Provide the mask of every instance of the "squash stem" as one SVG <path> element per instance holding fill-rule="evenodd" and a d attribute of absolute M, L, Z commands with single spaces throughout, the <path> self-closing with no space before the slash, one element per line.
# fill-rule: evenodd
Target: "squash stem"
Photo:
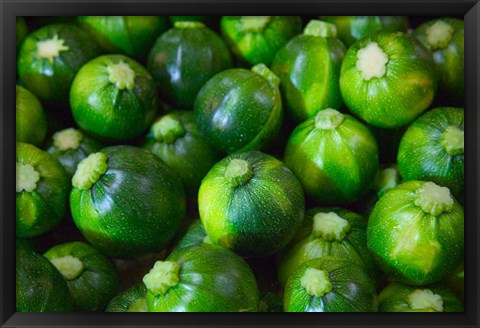
<path fill-rule="evenodd" d="M 205 26 L 205 24 L 201 22 L 197 21 L 178 21 L 174 23 L 174 27 L 176 28 L 183 29 L 187 29 L 204 28 Z"/>
<path fill-rule="evenodd" d="M 334 109 L 328 108 L 329 109 L 325 109 L 318 112 L 315 118 L 315 127 L 318 129 L 334 129 L 342 123 L 344 119 L 344 114 L 343 114 L 338 111 Z"/>
<path fill-rule="evenodd" d="M 109 81 L 113 84 L 120 90 L 128 89 L 129 90 L 133 89 L 135 85 L 135 81 L 136 75 L 134 71 L 126 62 L 120 61 L 121 62 L 111 64 L 107 66 L 107 71 L 109 75 Z"/>
<path fill-rule="evenodd" d="M 358 71 L 360 71 L 362 77 L 365 81 L 369 81 L 373 78 L 382 78 L 386 73 L 386 65 L 389 60 L 388 56 L 376 42 L 370 42 L 367 46 L 363 48 L 358 50 L 357 55 L 356 67 Z"/>
<path fill-rule="evenodd" d="M 342 218 L 335 213 L 331 212 L 327 213 L 320 212 L 315 214 L 313 218 L 313 233 L 315 237 L 319 237 L 324 239 L 328 241 L 342 241 L 350 231 L 351 227 L 348 221 Z"/>
<path fill-rule="evenodd" d="M 430 46 L 432 50 L 442 49 L 448 46 L 453 36 L 454 29 L 451 25 L 446 22 L 442 20 L 439 20 L 427 28 L 425 32 L 427 41 Z"/>
<path fill-rule="evenodd" d="M 444 149 L 450 156 L 454 156 L 464 154 L 464 131 L 456 126 L 449 126 L 444 132 L 440 138 L 440 142 Z"/>
<path fill-rule="evenodd" d="M 24 191 L 28 192 L 32 192 L 36 190 L 38 181 L 40 180 L 40 174 L 36 171 L 32 165 L 19 163 L 17 161 L 16 166 L 16 192 L 18 193 Z"/>
<path fill-rule="evenodd" d="M 449 212 L 453 208 L 454 200 L 452 197 L 448 188 L 439 186 L 432 182 L 426 182 L 423 186 L 416 191 L 415 205 L 419 206 L 424 212 L 432 215 L 437 216 L 445 212 Z"/>
<path fill-rule="evenodd" d="M 437 294 L 434 294 L 431 290 L 427 289 L 417 289 L 411 293 L 408 297 L 408 302 L 412 310 L 425 310 L 430 313 L 429 309 L 432 309 L 438 312 L 443 312 L 443 300 L 441 296 Z"/>
<path fill-rule="evenodd" d="M 183 126 L 178 119 L 170 115 L 165 115 L 152 126 L 151 131 L 155 138 L 159 143 L 164 142 L 170 144 L 174 142 L 179 138 L 183 137 L 186 132 Z"/>
<path fill-rule="evenodd" d="M 60 272 L 67 281 L 76 280 L 84 270 L 84 266 L 81 260 L 77 258 L 70 255 L 65 256 L 51 259 L 50 261 Z"/>
<path fill-rule="evenodd" d="M 252 178 L 253 174 L 252 167 L 247 161 L 239 159 L 232 159 L 228 165 L 225 172 L 225 176 L 232 186 L 235 187 L 246 183 Z"/>
<path fill-rule="evenodd" d="M 38 58 L 47 59 L 52 64 L 54 60 L 62 51 L 68 51 L 69 47 L 64 44 L 66 42 L 62 39 L 59 39 L 57 34 L 53 38 L 45 40 L 39 41 L 36 44 L 36 54 Z"/>
<path fill-rule="evenodd" d="M 262 32 L 265 28 L 270 22 L 272 20 L 273 16 L 243 16 L 240 18 L 241 26 L 242 26 L 244 31 L 247 32 Z"/>
<path fill-rule="evenodd" d="M 78 130 L 73 128 L 69 128 L 60 131 L 53 134 L 53 143 L 55 147 L 62 151 L 65 151 L 70 149 L 75 150 L 79 147 L 83 138 L 83 134 Z"/>
<path fill-rule="evenodd" d="M 332 285 L 329 278 L 328 272 L 321 270 L 313 268 L 307 268 L 305 272 L 300 281 L 301 286 L 304 288 L 309 295 L 319 297 L 323 296 L 332 290 Z"/>
<path fill-rule="evenodd" d="M 251 71 L 258 74 L 264 78 L 275 88 L 279 86 L 280 82 L 280 80 L 266 65 L 262 64 L 257 64 L 251 68 Z"/>
<path fill-rule="evenodd" d="M 335 38 L 337 34 L 337 30 L 335 25 L 333 24 L 318 20 L 310 20 L 310 21 L 306 26 L 304 29 L 303 34 L 312 36 L 321 37 L 328 38 L 326 37 Z"/>
<path fill-rule="evenodd" d="M 170 287 L 173 287 L 178 284 L 179 280 L 179 276 L 180 266 L 178 263 L 171 261 L 157 261 L 152 269 L 143 277 L 143 281 L 146 287 L 154 296 L 158 296 L 163 295 L 167 292 Z"/>
<path fill-rule="evenodd" d="M 398 169 L 396 165 L 391 166 L 393 167 L 388 167 L 383 169 L 378 172 L 372 186 L 376 192 L 378 198 L 382 197 L 387 191 L 397 186 L 400 182 L 400 174 Z"/>
<path fill-rule="evenodd" d="M 95 153 L 91 153 L 88 157 L 84 159 L 78 164 L 77 169 L 72 179 L 73 186 L 80 189 L 87 190 L 91 188 L 93 184 L 97 182 L 101 175 L 102 175 L 107 171 L 108 167 L 107 160 L 107 156 L 100 152 Z"/>

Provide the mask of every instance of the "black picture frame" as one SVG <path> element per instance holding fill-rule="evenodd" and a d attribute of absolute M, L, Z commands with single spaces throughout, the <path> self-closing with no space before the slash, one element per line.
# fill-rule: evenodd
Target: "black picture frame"
<path fill-rule="evenodd" d="M 0 161 L 0 208 L 2 212 L 0 219 L 0 259 L 1 263 L 0 278 L 0 323 L 2 327 L 163 327 L 197 326 L 228 327 L 259 326 L 294 327 L 302 326 L 349 327 L 409 326 L 414 327 L 478 327 L 480 321 L 478 271 L 480 240 L 479 220 L 480 216 L 478 207 L 479 199 L 480 120 L 478 112 L 480 108 L 480 76 L 479 71 L 480 49 L 480 4 L 474 0 L 370 1 L 340 0 L 336 1 L 304 0 L 255 1 L 251 0 L 118 0 L 114 1 L 46 0 L 0 0 L 1 24 L 0 55 L 1 79 L 0 96 L 2 107 L 0 111 L 1 154 Z M 465 172 L 466 177 L 465 210 L 465 268 L 466 272 L 465 313 L 326 313 L 318 314 L 266 313 L 218 314 L 196 313 L 186 314 L 172 313 L 158 314 L 144 313 L 15 313 L 14 299 L 15 295 L 14 275 L 15 259 L 13 251 L 15 238 L 14 206 L 15 202 L 13 190 L 14 183 L 15 127 L 14 120 L 16 67 L 15 62 L 15 32 L 14 25 L 16 16 L 62 16 L 93 15 L 170 15 L 174 14 L 189 15 L 229 15 L 233 14 L 252 15 L 312 15 L 312 13 L 320 15 L 393 15 L 463 16 L 465 20 L 465 134 L 466 141 Z"/>

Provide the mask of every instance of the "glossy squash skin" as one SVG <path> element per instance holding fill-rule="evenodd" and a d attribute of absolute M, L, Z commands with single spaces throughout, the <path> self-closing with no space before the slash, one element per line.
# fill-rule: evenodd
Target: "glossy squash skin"
<path fill-rule="evenodd" d="M 462 19 L 448 18 L 440 18 L 423 23 L 414 30 L 412 35 L 422 42 L 432 53 L 439 75 L 439 93 L 444 93 L 463 100 L 464 92 L 464 23 Z"/>
<path fill-rule="evenodd" d="M 415 181 L 405 182 L 390 190 L 379 199 L 370 215 L 367 228 L 367 244 L 378 263 L 384 272 L 397 281 L 419 286 L 437 282 L 446 278 L 462 262 L 464 251 L 464 212 L 462 207 L 451 195 L 448 188 L 441 187 L 431 182 Z"/>
<path fill-rule="evenodd" d="M 142 283 L 138 283 L 130 288 L 111 299 L 106 308 L 104 312 L 148 312 L 146 301 L 146 286 Z"/>
<path fill-rule="evenodd" d="M 83 242 L 70 242 L 57 245 L 49 249 L 44 255 L 60 272 L 66 282 L 68 287 L 77 311 L 95 311 L 99 309 L 103 309 L 118 291 L 119 287 L 119 281 L 116 270 L 112 262 L 90 245 Z"/>
<path fill-rule="evenodd" d="M 160 117 L 153 123 L 145 142 L 142 147 L 154 153 L 179 175 L 183 183 L 188 195 L 196 198 L 199 186 L 202 180 L 212 166 L 221 159 L 221 154 L 212 147 L 198 129 L 192 111 L 177 110 Z"/>
<path fill-rule="evenodd" d="M 264 149 L 278 136 L 283 118 L 281 96 L 278 88 L 279 80 L 264 65 L 260 64 L 249 70 L 238 68 L 226 70 L 214 76 L 201 89 L 195 101 L 194 108 L 195 120 L 200 131 L 213 146 L 228 153 L 241 152 Z"/>
<path fill-rule="evenodd" d="M 43 142 L 47 133 L 47 119 L 42 105 L 36 96 L 22 86 L 16 85 L 16 141 L 19 142 L 29 143 L 36 146 L 40 146 Z"/>
<path fill-rule="evenodd" d="M 344 102 L 353 113 L 372 125 L 381 128 L 395 128 L 407 125 L 428 108 L 434 98 L 437 86 L 437 74 L 432 55 L 419 41 L 408 35 L 400 32 L 391 33 L 385 32 L 377 32 L 362 39 L 351 46 L 348 50 L 342 63 L 340 78 L 340 89 Z"/>
<path fill-rule="evenodd" d="M 123 55 L 104 55 L 94 59 L 82 67 L 74 79 L 70 93 L 70 104 L 74 119 L 80 128 L 96 137 L 112 141 L 128 140 L 139 136 L 149 127 L 153 120 L 159 104 L 155 84 L 149 72 L 139 63 Z"/>
<path fill-rule="evenodd" d="M 379 312 L 463 312 L 464 308 L 461 302 L 449 288 L 443 284 L 438 284 L 427 286 L 418 287 L 410 286 L 401 283 L 393 282 L 384 288 L 380 293 L 378 297 L 379 305 Z"/>
<path fill-rule="evenodd" d="M 20 47 L 17 62 L 18 75 L 25 87 L 37 96 L 40 100 L 52 103 L 60 102 L 64 104 L 68 103 L 70 86 L 76 74 L 83 65 L 90 60 L 99 55 L 99 50 L 97 45 L 93 42 L 88 34 L 80 28 L 72 24 L 53 24 L 42 27 L 28 35 Z"/>
<path fill-rule="evenodd" d="M 165 289 L 158 293 L 149 288 L 148 281 L 155 283 L 155 279 L 148 279 L 148 275 L 152 276 L 158 264 L 142 279 L 147 287 L 147 304 L 149 312 L 257 312 L 259 304 L 259 293 L 254 274 L 243 259 L 231 251 L 216 245 L 203 244 L 177 250 L 170 254 L 163 263 L 169 263 L 174 262 L 177 267 L 176 273 L 166 275 L 176 279 L 172 281 L 168 281 Z"/>
<path fill-rule="evenodd" d="M 301 224 L 304 213 L 304 194 L 300 183 L 290 170 L 280 161 L 269 155 L 256 151 L 237 154 L 233 154 L 214 165 L 203 181 L 199 190 L 198 200 L 200 217 L 204 227 L 212 242 L 228 248 L 244 257 L 267 256 L 276 253 L 290 241 Z"/>
<path fill-rule="evenodd" d="M 464 109 L 453 107 L 437 107 L 420 116 L 407 130 L 401 140 L 397 157 L 398 167 L 404 180 L 419 180 L 432 181 L 438 184 L 449 188 L 455 198 L 462 203 L 464 198 Z"/>
<path fill-rule="evenodd" d="M 302 21 L 300 16 L 222 16 L 220 23 L 221 31 L 222 35 L 227 42 L 234 55 L 241 61 L 253 66 L 262 63 L 268 66 L 270 65 L 277 51 L 292 38 L 301 33 Z"/>
<path fill-rule="evenodd" d="M 341 113 L 333 109 L 326 109 L 318 112 L 316 116 L 307 120 L 296 127 L 289 138 L 285 151 L 285 163 L 300 180 L 306 193 L 315 200 L 324 204 L 336 205 L 352 203 L 368 190 L 376 175 L 379 163 L 377 142 L 371 132 L 366 126 L 351 115 Z"/>
<path fill-rule="evenodd" d="M 199 91 L 204 84 L 217 73 L 232 67 L 232 60 L 227 46 L 217 33 L 199 22 L 176 22 L 174 27 L 159 36 L 149 54 L 147 67 L 157 84 L 161 99 L 173 106 L 185 109 L 191 109 Z"/>
<path fill-rule="evenodd" d="M 297 36 L 292 39 L 277 52 L 271 66 L 272 70 L 281 80 L 281 90 L 287 112 L 297 121 L 301 122 L 315 115 L 319 110 L 331 107 L 340 108 L 343 103 L 340 92 L 339 81 L 341 64 L 347 49 L 340 40 L 336 38 L 335 27 L 328 23 L 312 20 L 305 28 L 303 34 Z"/>
<path fill-rule="evenodd" d="M 102 144 L 93 138 L 83 133 L 80 129 L 68 128 L 54 133 L 48 144 L 46 151 L 58 160 L 62 165 L 69 176 L 72 177 L 76 170 L 78 163 L 90 154 L 98 151 L 104 147 Z"/>
<path fill-rule="evenodd" d="M 82 161 L 79 165 L 72 181 L 73 187 L 70 196 L 71 211 L 76 225 L 88 241 L 97 249 L 107 255 L 117 257 L 133 257 L 149 252 L 160 251 L 175 235 L 185 214 L 185 193 L 179 177 L 151 152 L 132 146 L 111 146 L 91 155 L 85 159 L 85 167 L 81 169 Z"/>
<path fill-rule="evenodd" d="M 79 16 L 77 19 L 81 27 L 90 33 L 92 37 L 106 53 L 120 53 L 139 60 L 145 59 L 149 51 L 153 45 L 157 37 L 168 28 L 167 18 L 163 16 Z"/>
<path fill-rule="evenodd" d="M 46 258 L 27 247 L 17 242 L 16 249 L 16 312 L 66 312 L 73 311 L 73 303 L 67 286 L 61 275 L 58 271 Z"/>
<path fill-rule="evenodd" d="M 60 223 L 65 213 L 69 192 L 71 187 L 67 174 L 62 166 L 54 157 L 42 150 L 32 145 L 24 143 L 16 143 L 16 236 L 21 237 L 28 238 L 41 235 Z"/>
<path fill-rule="evenodd" d="M 377 312 L 378 305 L 376 292 L 371 280 L 366 273 L 357 263 L 340 259 L 335 257 L 324 257 L 311 260 L 305 263 L 294 271 L 288 280 L 284 294 L 284 312 Z"/>
<path fill-rule="evenodd" d="M 335 25 L 337 29 L 338 38 L 348 47 L 354 43 L 370 34 L 381 31 L 388 32 L 407 32 L 408 26 L 408 16 L 329 16 L 326 20 L 328 22 Z"/>
<path fill-rule="evenodd" d="M 179 249 L 187 247 L 194 246 L 205 243 L 211 244 L 212 243 L 205 230 L 200 219 L 196 219 L 188 228 L 186 232 L 175 245 L 175 249 Z"/>
<path fill-rule="evenodd" d="M 284 286 L 291 275 L 296 269 L 304 263 L 316 258 L 331 256 L 355 262 L 365 270 L 375 284 L 378 279 L 378 273 L 375 262 L 371 256 L 366 243 L 366 232 L 367 220 L 354 212 L 339 208 L 314 208 L 307 211 L 302 226 L 306 228 L 299 233 L 305 236 L 307 227 L 309 231 L 308 235 L 288 248 L 285 255 L 280 262 L 278 271 L 280 284 Z"/>

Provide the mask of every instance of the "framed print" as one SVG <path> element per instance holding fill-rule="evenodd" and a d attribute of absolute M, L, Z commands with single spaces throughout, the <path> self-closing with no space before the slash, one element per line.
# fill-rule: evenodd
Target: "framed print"
<path fill-rule="evenodd" d="M 266 1 L 162 1 L 2 0 L 1 19 L 0 204 L 1 211 L 0 323 L 2 327 L 163 327 L 196 326 L 359 327 L 396 326 L 478 327 L 479 191 L 479 4 L 475 1 Z"/>

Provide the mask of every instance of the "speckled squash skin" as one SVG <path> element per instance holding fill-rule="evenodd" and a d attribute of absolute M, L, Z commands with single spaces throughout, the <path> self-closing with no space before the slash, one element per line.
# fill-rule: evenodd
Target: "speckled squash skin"
<path fill-rule="evenodd" d="M 167 18 L 163 16 L 79 16 L 77 19 L 81 27 L 90 33 L 93 38 L 101 47 L 106 53 L 121 53 L 139 60 L 144 59 L 153 45 L 157 37 L 162 33 L 167 30 L 168 26 Z"/>
<path fill-rule="evenodd" d="M 422 42 L 432 53 L 439 75 L 439 94 L 444 93 L 463 100 L 464 94 L 464 24 L 463 20 L 451 18 L 442 18 L 425 22 L 414 30 L 412 35 Z M 444 22 L 454 29 L 450 40 L 447 45 L 438 48 L 429 43 L 427 36 L 427 30 L 438 21 Z"/>
<path fill-rule="evenodd" d="M 282 162 L 269 155 L 256 151 L 231 155 L 214 165 L 203 181 L 199 190 L 198 202 L 200 217 L 206 231 L 212 242 L 228 248 L 244 257 L 267 256 L 276 253 L 290 241 L 301 224 L 304 213 L 304 196 L 302 188 L 298 180 Z M 230 162 L 235 159 L 240 159 L 248 162 L 252 169 L 253 175 L 249 181 L 234 188 L 225 174 Z"/>
<path fill-rule="evenodd" d="M 374 287 L 370 279 L 366 273 L 357 263 L 333 257 L 324 257 L 311 260 L 305 263 L 294 271 L 287 283 L 284 294 L 284 312 L 377 312 L 377 295 Z M 327 271 L 332 287 L 331 291 L 321 296 L 315 296 L 308 294 L 306 290 L 301 284 L 301 279 L 305 272 L 309 268 Z"/>
<path fill-rule="evenodd" d="M 34 31 L 25 38 L 19 50 L 17 61 L 18 76 L 27 89 L 36 95 L 40 100 L 52 103 L 68 103 L 70 86 L 76 74 L 83 65 L 87 62 L 100 54 L 98 47 L 90 38 L 88 34 L 80 28 L 72 24 L 51 24 Z M 37 56 L 37 46 L 39 41 L 44 41 L 55 38 L 55 36 L 64 41 L 62 45 L 68 49 L 59 51 L 58 54 L 50 59 Z"/>
<path fill-rule="evenodd" d="M 338 37 L 348 47 L 357 41 L 372 33 L 381 31 L 388 32 L 407 32 L 408 24 L 408 16 L 328 16 L 326 21 L 335 25 L 337 29 Z"/>
<path fill-rule="evenodd" d="M 146 301 L 146 289 L 143 283 L 138 283 L 130 288 L 111 299 L 104 312 L 148 312 Z"/>
<path fill-rule="evenodd" d="M 278 274 L 280 283 L 284 286 L 293 272 L 304 263 L 316 258 L 331 256 L 355 262 L 365 270 L 375 283 L 379 275 L 376 268 L 376 264 L 371 256 L 366 243 L 366 232 L 367 220 L 356 213 L 340 208 L 314 208 L 307 211 L 302 226 L 306 228 L 299 233 L 304 236 L 307 228 L 309 232 L 307 236 L 294 244 L 289 248 L 279 264 Z M 313 216 L 318 213 L 329 213 L 333 212 L 343 219 L 347 220 L 350 226 L 350 230 L 342 240 L 328 240 L 321 237 L 316 237 L 313 233 Z"/>
<path fill-rule="evenodd" d="M 187 247 L 194 246 L 204 243 L 211 243 L 211 242 L 204 228 L 200 219 L 196 219 L 188 228 L 186 232 L 176 244 L 174 249 L 179 249 Z"/>
<path fill-rule="evenodd" d="M 378 263 L 384 272 L 397 281 L 419 286 L 437 282 L 446 278 L 462 261 L 464 252 L 464 212 L 462 206 L 454 200 L 450 211 L 435 215 L 426 212 L 420 207 L 415 204 L 417 196 L 416 192 L 426 184 L 422 181 L 407 181 L 390 190 L 379 199 L 370 215 L 367 228 L 367 244 Z"/>
<path fill-rule="evenodd" d="M 17 243 L 16 248 L 16 312 L 68 312 L 73 311 L 73 305 L 69 290 L 62 276 L 54 266 L 45 258 L 27 247 Z"/>
<path fill-rule="evenodd" d="M 195 120 L 200 131 L 213 146 L 229 153 L 259 150 L 269 145 L 279 133 L 283 117 L 281 97 L 278 85 L 273 84 L 260 75 L 245 69 L 238 68 L 227 70 L 217 74 L 202 87 L 195 101 L 194 108 Z"/>
<path fill-rule="evenodd" d="M 175 235 L 185 214 L 185 193 L 179 177 L 151 152 L 132 146 L 111 146 L 100 151 L 107 156 L 108 169 L 89 190 L 84 190 L 73 187 L 70 196 L 70 205 L 75 224 L 89 242 L 97 249 L 107 255 L 117 257 L 131 257 L 161 250 Z"/>
<path fill-rule="evenodd" d="M 123 55 L 104 55 L 94 59 L 82 67 L 74 79 L 70 93 L 70 103 L 74 119 L 81 129 L 99 138 L 115 141 L 128 140 L 139 136 L 149 127 L 153 120 L 159 105 L 155 84 L 150 74 L 141 64 Z M 133 88 L 119 89 L 114 83 L 110 82 L 108 68 L 119 63 L 126 63 L 135 75 Z"/>
<path fill-rule="evenodd" d="M 112 262 L 93 247 L 83 242 L 71 242 L 57 245 L 49 249 L 44 255 L 50 261 L 68 256 L 71 256 L 81 261 L 83 268 L 82 272 L 74 279 L 68 279 L 64 276 L 77 311 L 95 311 L 99 309 L 103 309 L 112 298 L 118 291 L 119 287 L 119 281 L 116 270 Z"/>
<path fill-rule="evenodd" d="M 302 21 L 300 16 L 223 16 L 220 22 L 220 26 L 222 35 L 227 42 L 234 55 L 240 60 L 250 65 L 254 65 L 262 63 L 266 65 L 270 65 L 277 51 L 283 46 L 292 38 L 301 33 Z"/>
<path fill-rule="evenodd" d="M 397 157 L 398 166 L 402 176 L 405 181 L 412 180 L 417 180 L 432 181 L 442 186 L 448 187 L 456 199 L 462 203 L 464 198 L 464 153 L 463 152 L 451 156 L 442 145 L 442 136 L 448 127 L 452 126 L 456 127 L 462 131 L 464 130 L 464 109 L 453 107 L 439 107 L 431 110 L 419 117 L 406 131 L 401 140 Z"/>
<path fill-rule="evenodd" d="M 461 302 L 449 288 L 445 284 L 440 284 L 418 287 L 410 286 L 396 282 L 392 282 L 383 289 L 378 296 L 379 306 L 379 312 L 463 312 L 464 308 Z M 443 311 L 438 311 L 431 308 L 423 308 L 419 309 L 413 308 L 409 301 L 409 296 L 416 290 L 424 290 L 427 289 L 433 293 L 441 297 L 443 304 Z"/>
<path fill-rule="evenodd" d="M 178 22 L 175 26 L 159 36 L 149 54 L 147 67 L 157 84 L 161 99 L 173 106 L 185 109 L 191 109 L 199 91 L 206 82 L 216 74 L 232 67 L 232 59 L 226 44 L 217 33 L 199 22 Z"/>
<path fill-rule="evenodd" d="M 196 197 L 200 185 L 202 180 L 212 166 L 221 159 L 221 154 L 210 145 L 205 138 L 199 131 L 192 111 L 183 111 L 177 110 L 160 117 L 154 122 L 145 142 L 142 147 L 151 151 L 161 159 L 180 176 L 188 195 Z M 157 140 L 154 134 L 154 127 L 156 122 L 167 117 L 180 123 L 185 133 L 170 140 Z"/>
<path fill-rule="evenodd" d="M 277 52 L 272 63 L 272 70 L 281 80 L 281 92 L 285 103 L 285 107 L 288 112 L 296 121 L 301 122 L 315 115 L 319 110 L 327 108 L 340 108 L 343 103 L 340 92 L 339 81 L 341 64 L 346 52 L 344 44 L 338 39 L 333 36 L 327 37 L 308 35 L 304 33 L 293 38 Z"/>
<path fill-rule="evenodd" d="M 395 128 L 407 125 L 428 108 L 434 97 L 437 85 L 437 75 L 432 55 L 419 41 L 408 35 L 400 32 L 389 33 L 385 32 L 377 32 L 362 39 L 351 46 L 348 50 L 342 63 L 340 78 L 340 88 L 343 99 L 348 108 L 356 115 L 360 117 L 371 125 L 382 128 Z M 388 61 L 385 65 L 386 70 L 382 77 L 374 77 L 369 80 L 364 79 L 361 72 L 357 67 L 358 51 L 375 42 L 381 50 L 388 56 Z"/>
<path fill-rule="evenodd" d="M 19 142 L 29 143 L 36 146 L 40 146 L 44 140 L 47 132 L 47 118 L 40 102 L 36 96 L 22 86 L 16 85 L 16 141 Z"/>
<path fill-rule="evenodd" d="M 180 265 L 179 282 L 174 286 L 169 288 L 165 295 L 155 296 L 147 289 L 147 304 L 149 312 L 257 312 L 259 303 L 259 293 L 254 274 L 243 259 L 231 251 L 216 245 L 203 244 L 177 250 L 169 255 L 165 261 L 174 261 Z"/>
<path fill-rule="evenodd" d="M 354 201 L 367 191 L 375 177 L 379 166 L 377 141 L 366 126 L 351 115 L 343 114 L 345 119 L 334 129 L 322 129 L 316 127 L 315 118 L 310 118 L 296 127 L 289 138 L 286 146 L 284 158 L 287 165 L 301 182 L 306 194 L 322 204 L 336 205 L 347 204 Z"/>
<path fill-rule="evenodd" d="M 68 177 L 64 169 L 56 159 L 44 151 L 32 145 L 24 143 L 16 143 L 16 163 L 23 165 L 31 165 L 38 174 L 39 179 L 36 183 L 35 189 L 31 191 L 23 190 L 16 192 L 16 236 L 21 237 L 28 238 L 40 235 L 48 231 L 60 223 L 65 213 L 69 192 L 71 188 Z"/>

